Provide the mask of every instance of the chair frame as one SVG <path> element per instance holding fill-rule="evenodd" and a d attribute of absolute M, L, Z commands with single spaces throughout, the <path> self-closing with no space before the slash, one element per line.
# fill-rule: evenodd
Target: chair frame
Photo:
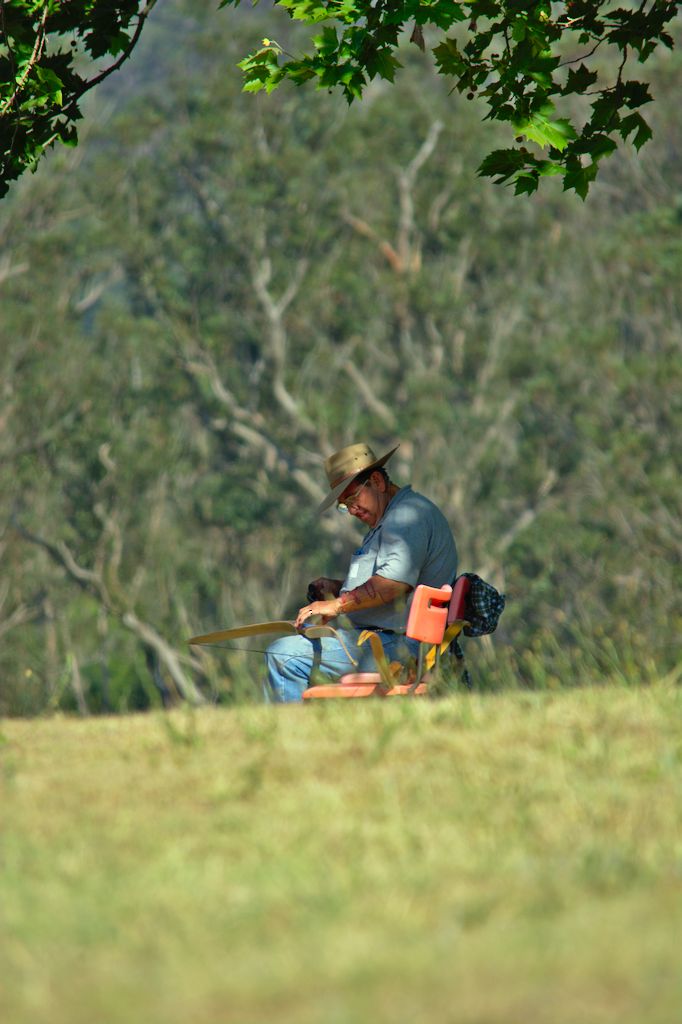
<path fill-rule="evenodd" d="M 406 636 L 419 642 L 416 676 L 412 683 L 398 683 L 387 660 L 378 634 L 370 630 L 363 631 L 359 638 L 359 645 L 369 640 L 379 672 L 347 673 L 337 682 L 310 686 L 303 694 L 303 700 L 401 696 L 424 696 L 428 694 L 428 674 L 434 666 L 438 666 L 442 654 L 446 652 L 467 623 L 463 617 L 466 597 L 470 584 L 468 577 L 461 576 L 456 579 L 454 586 L 447 585 L 437 588 L 421 584 L 415 590 L 406 627 Z"/>

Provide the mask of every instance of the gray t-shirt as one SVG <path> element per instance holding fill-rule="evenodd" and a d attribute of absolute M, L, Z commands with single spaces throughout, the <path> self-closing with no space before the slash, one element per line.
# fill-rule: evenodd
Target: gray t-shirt
<path fill-rule="evenodd" d="M 421 583 L 436 587 L 453 583 L 457 572 L 457 553 L 454 539 L 448 522 L 435 504 L 408 485 L 400 489 L 391 501 L 379 523 L 368 532 L 359 548 L 353 554 L 347 575 L 341 587 L 342 593 L 360 586 L 374 575 L 409 584 L 413 589 L 407 598 L 393 604 L 352 612 L 347 616 L 356 628 L 370 625 L 404 633 L 414 588 Z"/>

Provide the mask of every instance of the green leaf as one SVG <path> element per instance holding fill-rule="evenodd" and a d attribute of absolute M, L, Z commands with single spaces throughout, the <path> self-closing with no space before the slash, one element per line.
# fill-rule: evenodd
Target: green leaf
<path fill-rule="evenodd" d="M 576 93 L 581 94 L 591 87 L 598 79 L 598 72 L 589 70 L 583 62 L 577 69 L 570 68 L 569 70 L 566 84 L 562 90 L 564 94 Z"/>
<path fill-rule="evenodd" d="M 599 165 L 595 163 L 583 166 L 578 163 L 565 173 L 563 188 L 565 192 L 572 188 L 584 200 L 588 193 L 591 182 L 595 179 Z"/>
<path fill-rule="evenodd" d="M 449 38 L 433 48 L 433 52 L 438 70 L 440 74 L 457 77 L 467 69 L 467 64 L 458 47 L 456 40 Z"/>
<path fill-rule="evenodd" d="M 374 53 L 366 62 L 367 71 L 370 78 L 374 78 L 377 74 L 382 78 L 391 82 L 394 81 L 396 70 L 402 66 L 398 60 L 392 56 L 388 48 L 382 48 Z"/>
<path fill-rule="evenodd" d="M 619 103 L 613 92 L 609 92 L 602 95 L 592 103 L 592 115 L 590 121 L 590 127 L 594 129 L 602 129 L 608 131 L 615 130 L 618 126 L 620 122 Z"/>
<path fill-rule="evenodd" d="M 58 104 L 62 104 L 62 81 L 51 69 L 38 66 L 34 70 L 35 79 L 39 83 L 43 90 L 43 95 L 47 101 Z"/>
<path fill-rule="evenodd" d="M 471 15 L 473 19 L 484 17 L 487 18 L 497 18 L 500 14 L 500 5 L 499 0 L 475 0 L 471 4 Z"/>
<path fill-rule="evenodd" d="M 497 177 L 497 183 L 504 182 L 517 173 L 525 164 L 525 156 L 518 149 L 512 149 L 496 150 L 489 154 L 482 162 L 477 173 L 481 176 Z"/>
<path fill-rule="evenodd" d="M 309 24 L 313 24 L 332 19 L 348 24 L 356 24 L 363 18 L 364 12 L 362 2 L 358 3 L 357 0 L 336 0 L 332 5 L 326 0 L 276 0 L 278 6 L 286 9 L 292 19 L 301 21 Z"/>
<path fill-rule="evenodd" d="M 339 42 L 336 31 L 333 27 L 326 26 L 320 35 L 314 37 L 313 42 L 319 54 L 326 59 L 331 57 L 338 52 L 339 46 Z"/>
<path fill-rule="evenodd" d="M 243 86 L 243 92 L 257 92 L 264 88 L 272 81 L 279 71 L 277 55 L 272 49 L 262 49 L 248 56 L 238 63 L 238 67 L 244 72 L 245 82 Z M 277 82 L 282 77 L 278 75 Z"/>
<path fill-rule="evenodd" d="M 539 179 L 537 173 L 526 173 L 518 174 L 515 180 L 515 187 L 514 192 L 516 195 L 525 194 L 531 194 L 538 190 Z"/>
<path fill-rule="evenodd" d="M 295 85 L 299 86 L 317 76 L 314 70 L 309 63 L 302 61 L 300 62 L 290 62 L 281 69 L 281 76 L 290 79 Z M 280 80 L 278 77 L 276 85 Z"/>
<path fill-rule="evenodd" d="M 553 161 L 547 160 L 540 160 L 536 162 L 536 167 L 540 176 L 556 176 L 564 173 L 564 168 L 559 164 Z"/>
<path fill-rule="evenodd" d="M 648 84 L 635 81 L 628 81 L 623 84 L 622 89 L 622 95 L 624 104 L 631 109 L 641 106 L 653 100 L 649 90 Z"/>
<path fill-rule="evenodd" d="M 69 147 L 75 147 L 78 142 L 77 130 L 75 126 L 65 126 L 60 129 L 59 136 L 62 143 Z"/>
<path fill-rule="evenodd" d="M 652 130 L 640 113 L 636 112 L 621 120 L 619 131 L 624 140 L 635 131 L 635 136 L 632 142 L 638 151 L 652 136 Z"/>
<path fill-rule="evenodd" d="M 569 141 L 577 137 L 576 133 L 569 120 L 562 118 L 551 120 L 540 111 L 531 115 L 529 119 L 514 120 L 513 125 L 515 132 L 544 147 L 552 147 L 560 151 L 566 148 Z"/>
<path fill-rule="evenodd" d="M 583 148 L 583 151 L 589 154 L 593 161 L 597 161 L 603 157 L 609 155 L 618 148 L 615 141 L 607 135 L 601 134 L 595 134 L 589 138 Z"/>

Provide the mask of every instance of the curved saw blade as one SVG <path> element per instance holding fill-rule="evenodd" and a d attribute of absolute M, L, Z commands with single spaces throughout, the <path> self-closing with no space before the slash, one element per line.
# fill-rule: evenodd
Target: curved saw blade
<path fill-rule="evenodd" d="M 192 637 L 186 642 L 191 645 L 211 644 L 226 640 L 230 640 L 253 636 L 277 633 L 288 633 L 292 634 L 298 632 L 292 621 L 276 620 L 267 622 L 252 624 L 230 628 Z"/>
<path fill-rule="evenodd" d="M 333 627 L 323 624 L 314 624 L 300 630 L 296 628 L 293 621 L 281 620 L 275 620 L 268 622 L 244 625 L 193 637 L 186 642 L 191 645 L 205 645 L 214 644 L 227 640 L 234 640 L 254 636 L 282 633 L 303 635 L 310 639 L 316 639 L 326 637 L 333 637 L 338 640 L 351 663 L 356 666 L 358 662 L 353 658 L 343 637 Z"/>

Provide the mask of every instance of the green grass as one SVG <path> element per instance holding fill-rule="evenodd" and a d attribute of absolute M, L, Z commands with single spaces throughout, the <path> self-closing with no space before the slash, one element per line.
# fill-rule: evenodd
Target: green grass
<path fill-rule="evenodd" d="M 285 708 L 249 707 L 95 719 L 5 720 L 0 727 L 0 1017 L 9 1024 L 184 1024 L 261 1022 L 531 1024 L 672 1024 L 682 1008 L 682 689 L 662 684 L 648 688 L 603 687 L 541 694 L 508 693 L 441 701 L 344 702 Z"/>

